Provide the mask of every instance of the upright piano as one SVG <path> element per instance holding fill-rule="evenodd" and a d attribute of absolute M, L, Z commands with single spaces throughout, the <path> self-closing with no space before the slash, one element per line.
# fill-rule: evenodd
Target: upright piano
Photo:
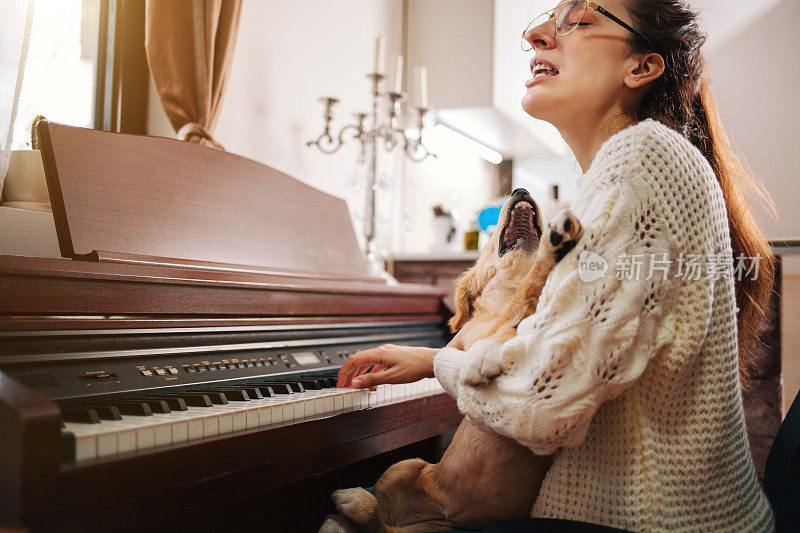
<path fill-rule="evenodd" d="M 232 154 L 173 140 L 117 134 L 44 123 L 39 126 L 47 179 L 62 259 L 0 255 L 0 527 L 20 527 L 34 531 L 73 530 L 177 529 L 182 523 L 217 528 L 242 514 L 266 520 L 253 525 L 264 531 L 299 531 L 308 525 L 269 507 L 281 490 L 293 491 L 280 502 L 305 501 L 329 497 L 303 488 L 303 482 L 452 430 L 461 421 L 457 407 L 432 378 L 408 385 L 382 386 L 369 391 L 335 388 L 336 372 L 352 352 L 386 343 L 439 347 L 448 342 L 441 291 L 425 285 L 393 284 L 371 274 L 358 245 L 345 203 L 272 168 Z"/>

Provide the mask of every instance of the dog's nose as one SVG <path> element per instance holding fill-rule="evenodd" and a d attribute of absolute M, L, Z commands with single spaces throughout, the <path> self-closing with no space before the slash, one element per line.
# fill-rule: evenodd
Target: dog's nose
<path fill-rule="evenodd" d="M 522 188 L 517 188 L 512 192 L 512 196 L 522 196 L 529 195 L 529 193 L 526 189 Z"/>

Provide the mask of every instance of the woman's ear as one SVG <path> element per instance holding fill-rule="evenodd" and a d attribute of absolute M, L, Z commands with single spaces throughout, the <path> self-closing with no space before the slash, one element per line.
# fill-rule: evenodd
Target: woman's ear
<path fill-rule="evenodd" d="M 625 77 L 624 82 L 627 87 L 632 88 L 636 88 L 644 86 L 653 81 L 663 74 L 665 69 L 664 58 L 659 54 L 653 52 L 648 54 L 638 54 L 633 57 L 634 62 Z"/>
<path fill-rule="evenodd" d="M 474 267 L 465 272 L 459 279 L 455 294 L 456 314 L 449 320 L 449 324 L 452 334 L 461 329 L 466 322 L 471 318 L 473 311 L 473 302 L 477 295 L 476 268 Z"/>

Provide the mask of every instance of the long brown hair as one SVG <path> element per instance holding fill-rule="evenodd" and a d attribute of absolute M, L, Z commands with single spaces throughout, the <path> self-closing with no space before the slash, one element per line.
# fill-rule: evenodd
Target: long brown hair
<path fill-rule="evenodd" d="M 655 80 L 632 113 L 637 120 L 653 118 L 680 132 L 703 153 L 717 177 L 726 205 L 734 262 L 738 257 L 751 258 L 760 257 L 757 278 L 751 274 L 735 278 L 735 288 L 738 311 L 739 368 L 742 385 L 748 384 L 748 368 L 754 361 L 758 348 L 758 335 L 766 320 L 775 271 L 774 258 L 745 198 L 745 192 L 756 195 L 774 218 L 774 206 L 762 183 L 751 173 L 733 149 L 723 128 L 716 104 L 709 90 L 701 48 L 707 38 L 699 28 L 697 15 L 683 0 L 626 0 L 626 6 L 633 19 L 633 26 L 651 41 L 653 50 L 639 40 L 631 42 L 635 52 L 655 51 L 664 58 L 665 72 Z"/>

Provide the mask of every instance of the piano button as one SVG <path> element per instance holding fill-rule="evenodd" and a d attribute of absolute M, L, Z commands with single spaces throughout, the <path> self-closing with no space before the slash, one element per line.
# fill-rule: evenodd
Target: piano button
<path fill-rule="evenodd" d="M 159 399 L 163 397 L 170 398 L 175 398 L 182 399 L 185 403 L 186 406 L 197 407 L 212 407 L 212 400 L 205 394 L 201 393 L 179 392 L 181 393 L 161 393 L 150 397 L 159 398 Z"/>
<path fill-rule="evenodd" d="M 149 370 L 141 370 L 140 372 L 142 376 L 152 376 L 153 374 L 153 372 Z"/>
<path fill-rule="evenodd" d="M 184 367 L 188 373 L 196 373 L 197 371 L 195 367 L 191 366 L 184 366 Z"/>
<path fill-rule="evenodd" d="M 203 365 L 195 365 L 197 372 L 206 372 L 207 370 L 207 368 Z"/>
<path fill-rule="evenodd" d="M 217 369 L 216 365 L 207 365 L 206 367 L 208 371 L 217 371 Z"/>
<path fill-rule="evenodd" d="M 167 371 L 171 374 L 173 375 L 178 374 L 178 370 L 175 368 L 168 368 Z"/>
<path fill-rule="evenodd" d="M 61 408 L 61 417 L 64 422 L 70 422 L 86 424 L 99 424 L 101 421 L 99 416 L 96 410 L 89 408 Z"/>
<path fill-rule="evenodd" d="M 156 369 L 154 370 L 157 375 L 162 376 L 166 375 L 166 371 L 163 369 Z"/>
<path fill-rule="evenodd" d="M 121 420 L 122 418 L 120 410 L 116 406 L 103 403 L 97 403 L 95 404 L 84 404 L 83 403 L 84 407 L 90 408 L 96 411 L 100 418 L 104 420 Z"/>
<path fill-rule="evenodd" d="M 220 364 L 216 367 L 220 370 L 227 370 L 228 368 L 226 364 Z"/>

